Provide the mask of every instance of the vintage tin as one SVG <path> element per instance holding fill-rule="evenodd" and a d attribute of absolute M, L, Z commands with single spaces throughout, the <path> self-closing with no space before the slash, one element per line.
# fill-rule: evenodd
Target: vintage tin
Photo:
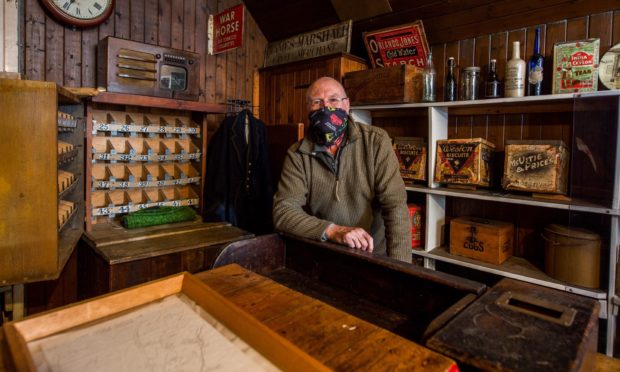
<path fill-rule="evenodd" d="M 553 94 L 597 91 L 598 83 L 599 51 L 600 38 L 592 39 L 555 43 L 554 49 L 553 68 Z"/>
<path fill-rule="evenodd" d="M 462 256 L 494 264 L 500 264 L 513 255 L 513 244 L 514 226 L 512 223 L 473 217 L 460 217 L 453 219 L 450 223 L 450 243 L 449 248 L 450 254 Z"/>
<path fill-rule="evenodd" d="M 409 213 L 410 217 L 411 225 L 412 248 L 418 248 L 423 247 L 424 233 L 424 229 L 423 220 L 424 218 L 423 213 L 424 213 L 422 205 L 412 204 L 408 204 Z"/>
<path fill-rule="evenodd" d="M 435 170 L 434 181 L 443 183 L 482 186 L 486 187 L 491 186 L 492 175 L 491 171 L 494 154 L 495 145 L 492 143 L 481 138 L 470 138 L 468 139 L 457 139 L 441 140 L 437 141 L 437 156 Z"/>
<path fill-rule="evenodd" d="M 539 193 L 566 194 L 567 188 L 569 155 L 568 150 L 563 141 L 523 141 L 512 140 L 506 141 L 505 152 L 504 172 L 501 185 L 508 190 L 529 191 Z"/>
<path fill-rule="evenodd" d="M 415 137 L 395 137 L 394 140 L 393 147 L 399 162 L 401 176 L 405 182 L 410 181 L 426 181 L 426 157 L 427 152 L 426 148 L 426 144 L 423 138 Z"/>
<path fill-rule="evenodd" d="M 430 348 L 455 359 L 464 370 L 503 371 L 593 371 L 597 348 L 599 305 L 598 300 L 512 279 L 504 278 L 481 297 L 458 314 L 444 327 L 430 337 L 426 344 Z"/>
<path fill-rule="evenodd" d="M 545 272 L 553 278 L 573 284 L 591 288 L 599 288 L 601 248 L 601 237 L 597 234 L 586 229 L 570 227 L 554 224 L 546 226 L 543 233 L 543 237 L 545 241 Z"/>

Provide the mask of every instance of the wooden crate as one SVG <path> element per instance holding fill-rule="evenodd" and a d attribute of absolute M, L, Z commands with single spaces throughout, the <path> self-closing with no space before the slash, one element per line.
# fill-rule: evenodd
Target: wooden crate
<path fill-rule="evenodd" d="M 566 194 L 567 189 L 569 154 L 566 146 L 563 141 L 551 141 L 535 140 L 531 141 L 513 140 L 506 141 L 505 152 L 504 172 L 502 180 L 502 187 L 508 190 L 529 191 L 539 193 Z"/>
<path fill-rule="evenodd" d="M 444 183 L 461 185 L 482 186 L 484 187 L 491 186 L 492 174 L 492 167 L 495 145 L 492 143 L 481 138 L 469 138 L 467 139 L 455 139 L 441 140 L 437 141 L 437 157 L 435 169 L 434 181 Z"/>
<path fill-rule="evenodd" d="M 248 313 L 190 274 L 184 273 L 166 278 L 69 306 L 21 321 L 8 323 L 3 326 L 12 359 L 18 371 L 35 371 L 36 367 L 28 343 L 54 336 L 77 327 L 88 328 L 122 314 L 138 310 L 142 306 L 179 294 L 183 294 L 192 300 L 220 323 L 234 333 L 276 366 L 284 370 L 328 370 L 324 365 L 272 330 Z M 152 350 L 154 345 L 145 344 L 136 348 L 148 355 L 149 346 Z M 161 336 L 163 342 L 168 335 L 163 334 Z M 93 350 L 92 355 L 97 356 Z M 100 342 L 104 340 L 94 340 Z"/>
<path fill-rule="evenodd" d="M 411 65 L 401 65 L 403 66 L 379 68 L 352 72 L 345 74 L 343 84 L 352 105 L 398 103 L 418 102 L 421 100 L 422 84 L 421 77 L 422 69 L 416 67 Z"/>
<path fill-rule="evenodd" d="M 450 226 L 450 253 L 483 261 L 495 264 L 500 264 L 507 259 L 512 256 L 514 248 L 513 239 L 514 231 L 514 227 L 512 223 L 491 220 L 472 217 L 459 217 L 451 221 Z"/>
<path fill-rule="evenodd" d="M 599 303 L 597 300 L 532 284 L 511 279 L 503 279 L 477 301 L 461 312 L 448 324 L 427 341 L 426 345 L 433 349 L 458 361 L 460 366 L 488 371 L 501 371 L 505 370 L 520 371 L 550 370 L 557 371 L 595 371 L 594 364 L 597 346 Z"/>

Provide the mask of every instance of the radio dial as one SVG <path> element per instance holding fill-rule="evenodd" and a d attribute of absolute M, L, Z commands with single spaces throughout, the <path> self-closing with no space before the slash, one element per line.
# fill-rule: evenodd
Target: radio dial
<path fill-rule="evenodd" d="M 156 59 L 160 60 L 159 59 L 161 58 L 161 54 L 156 54 Z"/>
<path fill-rule="evenodd" d="M 191 66 L 194 62 L 191 58 L 188 62 Z"/>

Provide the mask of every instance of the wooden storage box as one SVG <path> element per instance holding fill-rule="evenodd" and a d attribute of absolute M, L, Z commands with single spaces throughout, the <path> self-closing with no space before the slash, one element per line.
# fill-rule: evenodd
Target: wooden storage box
<path fill-rule="evenodd" d="M 450 253 L 456 255 L 467 257 L 494 264 L 500 264 L 513 255 L 513 244 L 514 227 L 512 223 L 505 222 L 472 217 L 460 217 L 452 220 L 450 224 Z"/>
<path fill-rule="evenodd" d="M 494 144 L 481 138 L 470 138 L 468 139 L 455 139 L 441 140 L 437 141 L 437 157 L 435 170 L 434 181 L 443 183 L 479 186 L 491 186 L 492 175 L 491 172 L 495 146 Z"/>
<path fill-rule="evenodd" d="M 379 68 L 360 71 L 350 72 L 344 75 L 343 84 L 352 105 L 398 103 L 419 102 L 421 98 L 422 85 L 421 78 L 422 69 L 416 67 L 411 65 L 401 65 L 403 66 Z"/>
<path fill-rule="evenodd" d="M 324 365 L 255 318 L 246 310 L 236 305 L 215 290 L 188 273 L 176 275 L 72 305 L 24 320 L 8 323 L 3 326 L 13 363 L 18 371 L 61 370 L 70 366 L 79 371 L 80 364 L 84 369 L 134 370 L 151 369 L 152 363 L 161 368 L 166 367 L 174 370 L 185 369 L 192 370 L 205 365 L 204 355 L 209 355 L 211 369 L 220 362 L 219 368 L 239 368 L 236 362 L 225 361 L 232 356 L 240 359 L 243 366 L 252 368 L 277 367 L 283 370 L 298 369 L 316 371 L 328 370 Z M 186 323 L 189 319 L 194 327 L 191 332 L 170 329 L 170 322 Z M 233 341 L 228 342 L 236 338 L 243 340 L 248 346 Z M 123 328 L 138 328 L 124 333 Z M 153 314 L 164 308 L 159 316 Z M 251 357 L 246 349 L 253 350 Z M 204 310 L 207 316 L 199 315 Z"/>
<path fill-rule="evenodd" d="M 490 371 L 537 371 L 541 370 L 558 371 L 596 371 L 594 363 L 597 347 L 599 302 L 594 299 L 511 279 L 505 278 L 470 306 L 455 316 L 448 325 L 441 329 L 427 341 L 426 345 L 433 349 L 458 361 L 460 366 L 470 369 Z"/>
<path fill-rule="evenodd" d="M 540 193 L 566 194 L 567 188 L 569 154 L 566 146 L 563 141 L 522 141 L 506 141 L 504 171 L 501 185 L 508 190 L 528 191 Z"/>
<path fill-rule="evenodd" d="M 426 160 L 427 156 L 426 145 L 423 138 L 417 137 L 395 137 L 394 140 L 393 147 L 399 162 L 400 168 L 400 173 L 404 181 L 426 181 Z"/>

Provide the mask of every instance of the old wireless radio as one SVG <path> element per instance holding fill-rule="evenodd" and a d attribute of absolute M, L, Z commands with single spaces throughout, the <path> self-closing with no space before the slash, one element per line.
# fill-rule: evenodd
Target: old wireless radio
<path fill-rule="evenodd" d="M 145 95 L 187 100 L 198 100 L 199 94 L 199 79 L 200 55 L 195 53 L 152 45 L 111 37 L 106 37 L 98 43 L 98 85 L 106 88 L 110 92 Z"/>

